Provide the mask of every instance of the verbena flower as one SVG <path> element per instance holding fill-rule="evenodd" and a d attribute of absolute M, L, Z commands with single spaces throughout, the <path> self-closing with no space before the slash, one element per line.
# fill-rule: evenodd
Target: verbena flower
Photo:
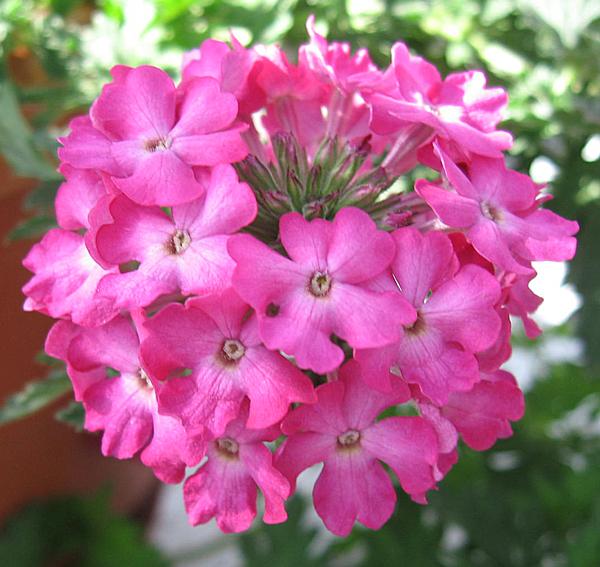
<path fill-rule="evenodd" d="M 59 227 L 48 232 L 23 261 L 33 275 L 24 288 L 26 310 L 38 310 L 58 320 L 47 337 L 46 352 L 64 361 L 77 399 L 84 404 L 86 430 L 102 432 L 102 453 L 119 458 L 138 456 L 164 482 L 182 482 L 189 466 L 195 468 L 182 487 L 191 524 L 215 520 L 224 532 L 247 530 L 257 514 L 257 492 L 263 493 L 265 523 L 286 521 L 285 503 L 303 469 L 324 463 L 313 492 L 315 510 L 334 534 L 347 535 L 357 521 L 375 530 L 391 517 L 397 497 L 391 473 L 410 497 L 421 504 L 457 461 L 459 440 L 475 450 L 485 450 L 512 433 L 511 423 L 523 416 L 523 396 L 514 377 L 501 368 L 511 355 L 511 315 L 521 318 L 529 338 L 542 332 L 531 316 L 542 301 L 529 288 L 535 260 L 569 260 L 575 253 L 577 225 L 541 207 L 550 197 L 527 176 L 507 168 L 502 153 L 512 145 L 512 135 L 497 128 L 508 100 L 503 88 L 488 87 L 483 72 L 457 72 L 443 79 L 433 65 L 396 43 L 388 69 L 377 68 L 364 48 L 353 54 L 349 43 L 326 42 L 308 19 L 309 42 L 299 48 L 297 64 L 277 46 L 244 47 L 232 36 L 231 45 L 210 39 L 184 57 L 180 84 L 156 67 L 117 67 L 87 115 L 73 119 L 59 153 L 64 181 L 55 200 Z M 419 179 L 414 190 L 400 190 L 399 179 L 417 164 L 435 170 L 440 178 Z"/>

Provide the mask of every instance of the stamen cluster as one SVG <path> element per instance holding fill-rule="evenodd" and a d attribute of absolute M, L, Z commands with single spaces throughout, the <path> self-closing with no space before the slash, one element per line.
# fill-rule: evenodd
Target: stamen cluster
<path fill-rule="evenodd" d="M 121 459 L 137 455 L 165 483 L 180 483 L 192 466 L 183 488 L 186 510 L 193 525 L 215 518 L 222 531 L 247 530 L 256 515 L 257 488 L 264 497 L 264 522 L 286 521 L 285 501 L 294 493 L 297 476 L 311 465 L 324 464 L 313 491 L 315 510 L 334 534 L 347 536 L 356 521 L 376 530 L 389 519 L 397 499 L 394 482 L 419 504 L 456 463 L 459 438 L 474 450 L 484 450 L 512 433 L 510 423 L 523 416 L 523 396 L 514 377 L 501 368 L 511 353 L 511 316 L 521 317 L 530 338 L 541 332 L 530 316 L 541 301 L 527 286 L 535 274 L 531 261 L 572 259 L 578 225 L 540 207 L 550 197 L 528 177 L 506 167 L 503 154 L 512 144 L 511 134 L 496 128 L 508 101 L 503 89 L 487 87 L 483 72 L 457 72 L 442 79 L 435 67 L 396 42 L 388 69 L 378 69 L 364 49 L 353 54 L 348 43 L 329 43 L 315 31 L 312 17 L 308 22 L 309 42 L 300 47 L 296 64 L 277 46 L 242 47 L 233 37 L 230 45 L 209 39 L 185 57 L 179 84 L 155 66 L 117 67 L 86 115 L 74 119 L 59 151 L 64 181 L 55 200 L 58 228 L 49 231 L 23 261 L 33 275 L 24 288 L 26 310 L 37 310 L 57 319 L 46 341 L 47 353 L 65 361 L 76 399 L 84 404 L 88 431 L 102 431 L 102 453 Z M 420 163 L 436 173 L 403 192 L 402 177 Z"/>

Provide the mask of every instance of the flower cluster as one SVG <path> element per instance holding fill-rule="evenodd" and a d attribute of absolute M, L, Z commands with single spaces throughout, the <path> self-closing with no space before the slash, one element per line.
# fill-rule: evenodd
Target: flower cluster
<path fill-rule="evenodd" d="M 391 63 L 385 71 L 375 66 L 364 49 L 353 54 L 347 43 L 328 43 L 308 21 L 309 42 L 300 47 L 296 65 L 277 46 L 250 47 L 209 40 L 185 56 L 179 84 L 155 66 L 117 67 L 87 115 L 74 119 L 58 153 L 65 178 L 56 198 L 57 228 L 49 231 L 23 261 L 34 277 L 24 286 L 25 310 L 36 310 L 58 319 L 46 341 L 47 353 L 65 361 L 76 397 L 86 409 L 85 429 L 102 432 L 102 453 L 121 459 L 137 455 L 163 482 L 180 483 L 193 466 L 182 488 L 191 524 L 215 519 L 223 531 L 247 530 L 257 513 L 257 487 L 264 497 L 264 522 L 278 523 L 286 520 L 285 502 L 294 491 L 298 474 L 317 463 L 324 464 L 313 491 L 315 510 L 334 534 L 347 536 L 356 521 L 376 530 L 394 513 L 397 483 L 414 501 L 422 503 L 457 460 L 459 439 L 475 450 L 484 450 L 511 434 L 511 423 L 523 414 L 523 396 L 513 376 L 500 368 L 510 355 L 511 315 L 521 318 L 530 337 L 541 332 L 529 316 L 542 301 L 529 290 L 535 260 L 568 260 L 574 255 L 577 224 L 539 207 L 550 197 L 527 176 L 507 168 L 502 154 L 513 143 L 509 133 L 496 129 L 508 101 L 504 90 L 488 87 L 481 71 L 459 72 L 442 79 L 435 67 L 399 43 L 393 45 Z M 413 192 L 402 185 L 404 175 L 418 165 L 435 173 L 417 181 Z"/>

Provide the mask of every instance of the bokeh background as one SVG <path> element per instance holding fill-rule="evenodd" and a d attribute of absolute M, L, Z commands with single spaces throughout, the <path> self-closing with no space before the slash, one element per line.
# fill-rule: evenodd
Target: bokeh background
<path fill-rule="evenodd" d="M 0 236 L 2 240 L 0 290 L 0 404 L 0 510 L 0 564 L 4 567 L 77 566 L 89 567 L 136 566 L 359 566 L 400 565 L 464 567 L 597 567 L 600 562 L 600 259 L 596 243 L 600 241 L 600 2 L 593 0 L 235 0 L 0 0 Z M 61 370 L 39 353 L 50 321 L 38 314 L 22 314 L 20 288 L 29 277 L 19 263 L 33 241 L 54 224 L 52 201 L 60 180 L 55 170 L 56 139 L 72 116 L 85 111 L 116 63 L 161 65 L 177 77 L 182 51 L 195 47 L 206 37 L 227 40 L 230 28 L 244 44 L 278 42 L 293 52 L 306 38 L 303 24 L 310 13 L 315 13 L 321 33 L 369 49 L 376 63 L 387 65 L 391 43 L 399 38 L 445 72 L 474 68 L 486 70 L 490 84 L 506 86 L 512 99 L 504 128 L 515 133 L 516 142 L 508 157 L 511 167 L 529 173 L 537 182 L 548 182 L 555 197 L 549 207 L 581 224 L 578 255 L 570 265 L 539 265 L 535 291 L 547 300 L 537 316 L 546 333 L 532 344 L 515 324 L 514 354 L 509 366 L 526 390 L 527 412 L 512 436 L 484 454 L 461 448 L 461 459 L 425 507 L 417 506 L 401 493 L 395 517 L 378 533 L 358 528 L 345 541 L 326 534 L 308 507 L 310 478 L 305 477 L 306 489 L 290 503 L 290 522 L 269 528 L 258 522 L 248 534 L 223 537 L 214 526 L 187 528 L 178 487 L 163 489 L 139 464 L 100 458 L 97 436 L 78 433 L 82 409 L 69 400 L 68 382 Z M 17 399 L 9 396 L 30 381 L 49 375 L 43 387 L 31 387 Z M 43 411 L 15 422 L 16 417 L 43 405 Z"/>

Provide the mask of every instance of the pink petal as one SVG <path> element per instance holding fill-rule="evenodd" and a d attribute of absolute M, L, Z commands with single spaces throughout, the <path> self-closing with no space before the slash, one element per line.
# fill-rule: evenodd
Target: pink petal
<path fill-rule="evenodd" d="M 329 435 L 324 435 L 320 433 L 310 432 L 303 432 L 290 435 L 278 449 L 276 454 L 275 463 L 276 468 L 286 477 L 290 484 L 292 492 L 295 490 L 296 480 L 299 474 L 306 469 L 318 463 L 324 462 L 336 450 L 336 437 Z"/>
<path fill-rule="evenodd" d="M 190 466 L 196 466 L 203 457 L 202 450 L 197 453 L 194 458 L 186 462 L 188 440 L 185 430 L 178 419 L 153 413 L 153 435 L 151 441 L 141 453 L 140 458 L 143 464 L 153 469 L 154 473 L 164 483 L 179 483 L 184 479 L 185 475 L 186 464 Z"/>
<path fill-rule="evenodd" d="M 60 227 L 69 230 L 76 230 L 89 227 L 88 216 L 91 210 L 107 191 L 101 177 L 95 171 L 75 169 L 65 164 L 61 169 L 66 178 L 65 182 L 59 187 L 55 202 L 57 220 Z"/>
<path fill-rule="evenodd" d="M 427 203 L 434 211 L 439 218 L 447 225 L 456 228 L 465 228 L 473 226 L 482 215 L 480 207 L 476 201 L 440 187 L 424 180 L 418 180 L 415 186 L 416 191 Z"/>
<path fill-rule="evenodd" d="M 346 425 L 348 429 L 362 430 L 371 425 L 380 414 L 388 407 L 408 401 L 411 397 L 409 388 L 400 380 L 394 379 L 389 392 L 382 392 L 366 387 L 362 377 L 362 366 L 354 360 L 350 360 L 339 370 L 339 378 L 343 383 L 345 387 L 343 402 L 343 413 Z"/>
<path fill-rule="evenodd" d="M 191 201 L 197 198 L 203 193 L 204 189 L 196 180 L 190 165 L 178 157 L 175 152 L 170 150 L 158 150 L 149 154 L 140 161 L 138 161 L 134 172 L 131 176 L 124 178 L 114 178 L 114 182 L 121 191 L 135 202 L 144 205 L 171 206 Z"/>
<path fill-rule="evenodd" d="M 285 478 L 272 464 L 273 457 L 270 451 L 261 443 L 241 444 L 239 455 L 248 472 L 263 494 L 265 502 L 264 522 L 268 524 L 277 524 L 287 520 L 287 514 L 285 510 L 284 503 L 290 492 L 290 484 Z"/>
<path fill-rule="evenodd" d="M 205 134 L 188 135 L 175 138 L 171 147 L 172 151 L 187 164 L 198 166 L 213 166 L 219 164 L 233 163 L 244 159 L 248 153 L 247 147 L 240 134 L 248 128 L 244 126 L 233 126 L 229 129 Z M 182 200 L 178 202 L 186 202 Z"/>
<path fill-rule="evenodd" d="M 282 430 L 287 436 L 303 431 L 327 432 L 333 439 L 348 429 L 348 422 L 342 410 L 345 388 L 343 383 L 339 381 L 325 383 L 317 388 L 318 403 L 301 405 L 289 414 L 282 424 Z"/>
<path fill-rule="evenodd" d="M 497 439 L 509 437 L 512 433 L 510 421 L 516 421 L 522 417 L 524 410 L 524 400 L 523 395 L 513 380 L 501 380 L 492 382 L 485 380 L 477 383 L 470 391 L 453 394 L 450 398 L 447 405 L 442 410 L 443 415 L 452 422 L 470 447 L 476 450 L 487 450 L 495 443 Z"/>
<path fill-rule="evenodd" d="M 329 222 L 319 218 L 308 222 L 300 213 L 292 212 L 283 215 L 280 220 L 280 239 L 287 253 L 293 261 L 314 271 L 327 269 L 327 257 L 334 230 L 334 226 Z"/>
<path fill-rule="evenodd" d="M 23 293 L 28 297 L 23 307 L 27 311 L 37 310 L 46 313 L 55 318 L 71 318 L 73 322 L 86 326 L 98 326 L 110 320 L 116 313 L 115 307 L 110 300 L 98 296 L 96 289 L 99 281 L 108 273 L 91 258 L 81 235 L 59 229 L 54 229 L 47 232 L 42 241 L 33 247 L 23 262 L 24 266 L 35 274 L 23 288 Z"/>
<path fill-rule="evenodd" d="M 429 323 L 442 331 L 447 340 L 457 341 L 467 349 L 473 352 L 484 350 L 492 345 L 498 336 L 501 326 L 501 321 L 494 307 L 500 298 L 500 287 L 497 281 L 489 272 L 475 265 L 467 265 L 460 270 L 453 279 L 446 282 L 437 290 L 423 308 L 423 312 Z"/>
<path fill-rule="evenodd" d="M 208 522 L 212 517 L 216 517 L 217 524 L 221 530 L 227 533 L 244 531 L 249 528 L 256 515 L 256 498 L 257 494 L 256 485 L 248 473 L 243 463 L 239 460 L 230 460 L 212 452 L 207 462 L 193 475 L 188 478 L 184 485 L 184 501 L 190 524 L 196 525 Z"/>
<path fill-rule="evenodd" d="M 452 391 L 462 391 L 470 389 L 479 378 L 477 361 L 473 355 L 441 342 L 436 343 L 424 335 L 409 339 L 405 338 L 400 347 L 400 359 L 398 364 L 403 377 L 407 382 L 418 384 L 425 395 L 437 404 L 445 404 L 449 395 Z"/>
<path fill-rule="evenodd" d="M 85 428 L 91 431 L 104 430 L 102 441 L 102 453 L 106 456 L 113 456 L 119 459 L 130 458 L 147 444 L 152 435 L 153 427 L 152 413 L 149 404 L 148 396 L 153 394 L 142 391 L 126 377 L 122 376 L 111 379 L 106 379 L 91 386 L 86 390 L 83 399 L 86 412 Z"/>
<path fill-rule="evenodd" d="M 114 222 L 102 226 L 97 230 L 96 243 L 98 252 L 105 261 L 116 265 L 135 260 L 139 261 L 150 260 L 156 261 L 157 255 L 167 255 L 167 245 L 176 230 L 173 223 L 165 213 L 158 207 L 141 207 L 124 196 L 116 196 L 109 205 L 109 211 Z"/>
<path fill-rule="evenodd" d="M 173 138 L 214 132 L 226 128 L 235 120 L 238 110 L 238 104 L 236 98 L 232 94 L 222 92 L 218 81 L 211 77 L 196 77 L 186 82 L 183 92 L 183 98 L 179 108 L 179 120 L 169 135 Z"/>
<path fill-rule="evenodd" d="M 168 75 L 160 69 L 150 66 L 141 66 L 130 70 L 118 80 L 104 87 L 103 92 L 94 104 L 90 112 L 94 126 L 113 139 L 128 139 L 142 137 L 153 139 L 162 138 L 170 131 L 175 119 L 175 107 L 176 93 L 174 84 Z"/>
<path fill-rule="evenodd" d="M 377 229 L 376 225 L 364 211 L 351 207 L 346 207 L 339 211 L 333 221 L 332 237 L 327 256 L 327 266 L 333 278 L 348 283 L 357 283 L 375 277 L 386 269 L 392 260 L 395 252 L 395 247 L 390 235 Z"/>
<path fill-rule="evenodd" d="M 357 520 L 370 529 L 380 529 L 393 513 L 396 501 L 396 495 L 389 477 L 381 465 L 360 451 L 351 454 L 335 455 L 328 459 L 315 485 L 313 493 L 315 510 L 330 531 L 339 536 L 344 537 L 348 535 Z"/>
<path fill-rule="evenodd" d="M 212 169 L 210 181 L 203 199 L 186 204 L 173 207 L 173 218 L 177 226 L 188 229 L 192 237 L 201 237 L 218 234 L 233 234 L 253 221 L 257 212 L 257 204 L 253 192 L 247 184 L 239 182 L 236 172 L 230 165 L 218 165 Z"/>
<path fill-rule="evenodd" d="M 279 422 L 287 413 L 291 403 L 314 403 L 317 399 L 310 379 L 278 353 L 270 351 L 261 346 L 248 349 L 239 366 L 242 381 L 240 385 L 250 400 L 250 410 L 247 427 L 253 429 L 264 428 Z"/>
<path fill-rule="evenodd" d="M 68 361 L 76 369 L 82 371 L 90 370 L 95 367 L 100 366 L 113 368 L 121 372 L 136 373 L 140 366 L 138 357 L 139 341 L 132 322 L 123 316 L 119 316 L 104 325 L 90 329 L 83 329 L 72 339 L 67 354 Z"/>
<path fill-rule="evenodd" d="M 81 116 L 72 120 L 69 125 L 71 131 L 68 136 L 58 139 L 63 147 L 58 149 L 58 156 L 62 162 L 79 169 L 91 169 L 103 171 L 113 175 L 119 175 L 123 171 L 111 154 L 111 140 L 93 126 L 88 116 Z"/>
<path fill-rule="evenodd" d="M 346 340 L 353 348 L 371 348 L 391 344 L 398 341 L 401 335 L 401 325 L 412 323 L 416 318 L 416 311 L 399 292 L 376 293 L 360 287 L 334 282 L 334 287 L 331 294 L 331 310 L 334 317 L 331 328 L 336 335 Z"/>
<path fill-rule="evenodd" d="M 376 423 L 362 433 L 361 442 L 365 450 L 391 467 L 397 475 L 403 490 L 410 494 L 417 494 L 422 493 L 434 487 L 433 467 L 436 463 L 438 455 L 437 435 L 433 427 L 424 419 L 420 417 L 391 417 Z"/>
<path fill-rule="evenodd" d="M 430 291 L 436 289 L 445 281 L 452 277 L 458 267 L 450 239 L 445 234 L 438 232 L 431 232 L 422 234 L 413 228 L 408 227 L 394 231 L 392 235 L 396 243 L 396 255 L 392 265 L 394 275 L 399 284 L 403 294 L 415 307 L 420 307 Z"/>

